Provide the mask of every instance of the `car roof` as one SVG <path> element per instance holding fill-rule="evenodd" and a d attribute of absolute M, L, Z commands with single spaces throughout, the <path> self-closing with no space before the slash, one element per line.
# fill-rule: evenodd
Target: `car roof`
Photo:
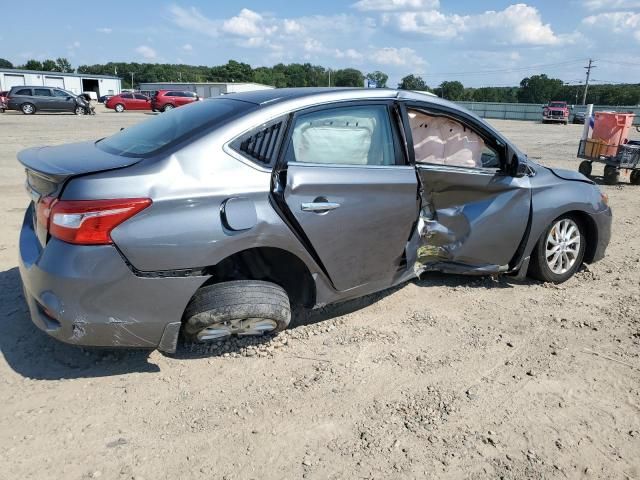
<path fill-rule="evenodd" d="M 321 103 L 329 97 L 333 100 L 357 100 L 393 98 L 422 101 L 460 110 L 465 110 L 458 105 L 438 97 L 428 92 L 424 92 L 393 89 L 371 89 L 348 87 L 299 87 L 297 88 L 282 88 L 259 90 L 226 94 L 225 98 L 240 100 L 262 106 L 295 100 L 304 100 L 307 104 Z"/>

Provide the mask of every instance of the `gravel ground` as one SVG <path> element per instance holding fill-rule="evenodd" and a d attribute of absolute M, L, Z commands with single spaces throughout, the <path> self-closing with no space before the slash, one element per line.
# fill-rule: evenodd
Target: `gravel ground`
<path fill-rule="evenodd" d="M 32 326 L 22 299 L 17 264 L 17 237 L 27 199 L 23 186 L 23 172 L 14 157 L 24 147 L 98 138 L 149 117 L 142 113 L 117 114 L 99 109 L 98 116 L 0 114 L 0 222 L 0 390 L 0 479 L 86 478 L 131 479 L 187 478 L 193 479 L 372 478 L 640 478 L 640 244 L 640 188 L 629 185 L 626 177 L 619 186 L 604 186 L 614 210 L 613 237 L 606 258 L 559 287 L 532 281 L 518 283 L 507 277 L 475 278 L 434 274 L 392 290 L 335 307 L 296 316 L 296 327 L 274 338 L 199 346 L 182 344 L 176 356 L 142 351 L 85 350 L 59 344 Z M 575 154 L 582 126 L 543 125 L 526 122 L 498 121 L 492 122 L 536 161 L 577 170 Z"/>

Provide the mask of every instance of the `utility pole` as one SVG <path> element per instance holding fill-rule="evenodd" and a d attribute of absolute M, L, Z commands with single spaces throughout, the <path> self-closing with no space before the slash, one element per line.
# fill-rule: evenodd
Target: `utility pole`
<path fill-rule="evenodd" d="M 130 72 L 131 76 L 131 88 L 133 91 L 134 87 L 134 72 Z"/>
<path fill-rule="evenodd" d="M 586 80 L 585 85 L 582 102 L 582 106 L 586 104 L 586 100 L 589 83 L 590 74 L 592 68 L 597 68 L 595 67 L 597 66 L 593 65 L 593 60 L 589 58 L 589 62 L 587 67 L 582 67 L 587 70 L 586 73 Z"/>
<path fill-rule="evenodd" d="M 328 72 L 328 85 L 330 88 L 331 84 L 331 70 L 329 67 Z"/>

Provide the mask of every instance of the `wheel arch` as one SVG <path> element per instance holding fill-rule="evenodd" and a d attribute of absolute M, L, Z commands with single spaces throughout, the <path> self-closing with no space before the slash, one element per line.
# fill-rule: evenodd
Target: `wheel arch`
<path fill-rule="evenodd" d="M 207 267 L 206 272 L 210 277 L 200 287 L 231 280 L 261 280 L 273 282 L 283 287 L 289 296 L 292 305 L 312 307 L 316 304 L 316 288 L 315 281 L 307 265 L 296 255 L 286 250 L 274 247 L 253 247 L 235 253 L 226 257 L 211 267 Z"/>

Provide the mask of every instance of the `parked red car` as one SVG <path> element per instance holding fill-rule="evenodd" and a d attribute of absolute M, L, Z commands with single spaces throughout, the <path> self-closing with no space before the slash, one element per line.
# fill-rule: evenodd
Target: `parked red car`
<path fill-rule="evenodd" d="M 151 107 L 153 111 L 165 111 L 173 109 L 173 108 L 188 104 L 200 100 L 196 93 L 189 91 L 163 90 L 159 90 L 154 95 L 151 102 Z"/>
<path fill-rule="evenodd" d="M 5 112 L 3 111 L 7 108 L 8 100 L 8 91 L 0 91 L 0 112 Z"/>
<path fill-rule="evenodd" d="M 126 110 L 151 110 L 151 101 L 149 97 L 138 93 L 122 93 L 122 94 L 114 96 L 108 99 L 104 105 L 108 108 L 113 109 L 117 112 L 122 112 Z"/>

